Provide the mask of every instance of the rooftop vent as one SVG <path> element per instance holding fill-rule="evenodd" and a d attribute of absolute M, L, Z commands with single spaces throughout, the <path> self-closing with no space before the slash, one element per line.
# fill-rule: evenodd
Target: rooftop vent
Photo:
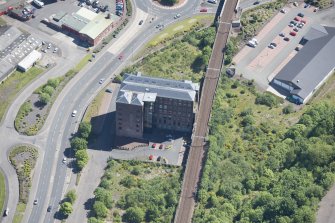
<path fill-rule="evenodd" d="M 145 89 L 146 92 L 150 92 L 150 89 L 148 88 Z"/>

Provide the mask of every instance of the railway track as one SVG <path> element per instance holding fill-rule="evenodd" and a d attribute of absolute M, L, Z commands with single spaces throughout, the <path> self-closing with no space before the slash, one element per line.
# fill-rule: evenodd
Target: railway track
<path fill-rule="evenodd" d="M 225 0 L 224 6 L 221 12 L 219 19 L 217 31 L 212 53 L 208 66 L 203 85 L 199 108 L 195 125 L 195 130 L 193 134 L 191 147 L 186 165 L 179 204 L 177 208 L 174 220 L 174 223 L 187 223 L 191 222 L 195 205 L 195 196 L 202 166 L 204 152 L 205 138 L 207 134 L 210 115 L 216 89 L 219 79 L 223 62 L 224 50 L 228 39 L 231 26 L 231 22 L 234 14 L 234 10 L 237 4 L 238 0 Z"/>

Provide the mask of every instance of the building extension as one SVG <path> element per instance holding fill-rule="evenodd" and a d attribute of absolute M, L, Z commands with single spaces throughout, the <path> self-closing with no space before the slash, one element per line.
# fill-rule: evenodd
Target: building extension
<path fill-rule="evenodd" d="M 143 76 L 139 72 L 137 75 L 125 74 L 116 101 L 116 135 L 137 138 L 142 138 L 144 132 L 151 132 L 157 129 L 170 130 L 191 133 L 193 128 L 193 124 L 197 108 L 199 84 L 188 81 L 180 81 Z"/>
<path fill-rule="evenodd" d="M 274 78 L 271 83 L 275 88 L 279 86 L 279 90 L 283 90 L 288 94 L 290 99 L 299 104 L 306 103 L 317 89 L 321 86 L 334 71 L 335 63 L 334 51 L 335 47 L 335 27 L 319 26 L 315 26 L 310 29 L 302 39 L 300 43 L 304 45 L 300 51 L 288 62 Z"/>
<path fill-rule="evenodd" d="M 25 72 L 31 68 L 36 62 L 42 58 L 42 54 L 39 52 L 35 50 L 32 51 L 32 52 L 25 57 L 22 61 L 18 63 L 18 69 L 24 72 Z"/>

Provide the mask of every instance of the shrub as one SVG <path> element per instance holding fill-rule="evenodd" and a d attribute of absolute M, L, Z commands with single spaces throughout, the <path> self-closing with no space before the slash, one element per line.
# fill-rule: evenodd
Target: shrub
<path fill-rule="evenodd" d="M 46 93 L 41 93 L 39 96 L 39 98 L 40 102 L 44 104 L 45 105 L 49 103 L 51 99 L 50 95 Z"/>
<path fill-rule="evenodd" d="M 265 105 L 271 108 L 277 106 L 278 104 L 279 103 L 277 97 L 269 93 L 264 93 L 262 94 L 258 94 L 256 98 L 255 103 L 258 104 Z"/>
<path fill-rule="evenodd" d="M 283 113 L 285 114 L 289 114 L 294 112 L 294 109 L 292 105 L 290 104 L 286 106 L 283 108 Z"/>
<path fill-rule="evenodd" d="M 53 78 L 55 79 L 50 79 L 48 80 L 47 85 L 51 86 L 52 88 L 56 89 L 60 83 L 59 79 L 57 78 Z"/>
<path fill-rule="evenodd" d="M 145 214 L 143 210 L 137 207 L 131 207 L 127 209 L 125 215 L 124 214 L 124 219 L 126 222 L 133 223 L 141 223 L 144 219 Z"/>
<path fill-rule="evenodd" d="M 44 87 L 42 91 L 42 92 L 47 94 L 51 96 L 53 95 L 51 94 L 53 94 L 55 89 L 51 86 L 48 85 Z"/>

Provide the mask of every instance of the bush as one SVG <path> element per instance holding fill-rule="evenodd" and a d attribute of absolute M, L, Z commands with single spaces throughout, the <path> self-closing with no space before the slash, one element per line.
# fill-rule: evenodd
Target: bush
<path fill-rule="evenodd" d="M 127 209 L 125 214 L 124 217 L 124 221 L 130 223 L 141 223 L 144 219 L 145 214 L 143 210 L 137 207 L 131 207 Z"/>
<path fill-rule="evenodd" d="M 92 126 L 91 125 L 89 122 L 81 122 L 78 129 L 78 133 L 79 133 L 81 137 L 86 139 L 88 138 L 91 131 Z"/>
<path fill-rule="evenodd" d="M 279 102 L 277 98 L 273 95 L 269 93 L 264 93 L 262 94 L 258 94 L 256 98 L 255 103 L 258 104 L 265 105 L 271 108 L 277 106 Z"/>
<path fill-rule="evenodd" d="M 290 104 L 286 106 L 283 108 L 283 113 L 285 114 L 289 114 L 294 112 L 294 109 L 292 105 Z"/>
<path fill-rule="evenodd" d="M 107 208 L 104 204 L 103 202 L 97 201 L 96 201 L 93 206 L 93 210 L 94 212 L 98 218 L 106 218 L 108 213 L 108 209 Z"/>
<path fill-rule="evenodd" d="M 72 213 L 73 209 L 72 204 L 69 202 L 65 202 L 61 204 L 60 207 L 60 211 L 63 215 L 67 216 Z"/>
<path fill-rule="evenodd" d="M 49 79 L 47 83 L 47 85 L 51 86 L 52 88 L 56 89 L 60 83 L 59 79 L 57 78 L 53 79 Z"/>
<path fill-rule="evenodd" d="M 77 197 L 74 189 L 73 189 L 69 191 L 68 191 L 66 195 L 65 196 L 65 197 L 71 204 L 75 204 L 74 203 Z"/>
<path fill-rule="evenodd" d="M 42 92 L 47 94 L 51 96 L 53 95 L 51 94 L 53 94 L 55 89 L 51 86 L 48 85 L 44 87 L 42 91 Z"/>
<path fill-rule="evenodd" d="M 82 150 L 87 149 L 87 143 L 88 143 L 84 138 L 76 137 L 72 139 L 71 140 L 70 145 L 71 143 L 71 148 L 76 151 L 78 150 Z"/>
<path fill-rule="evenodd" d="M 50 95 L 46 93 L 41 93 L 39 96 L 39 98 L 40 102 L 44 104 L 45 105 L 49 103 L 51 99 Z"/>

